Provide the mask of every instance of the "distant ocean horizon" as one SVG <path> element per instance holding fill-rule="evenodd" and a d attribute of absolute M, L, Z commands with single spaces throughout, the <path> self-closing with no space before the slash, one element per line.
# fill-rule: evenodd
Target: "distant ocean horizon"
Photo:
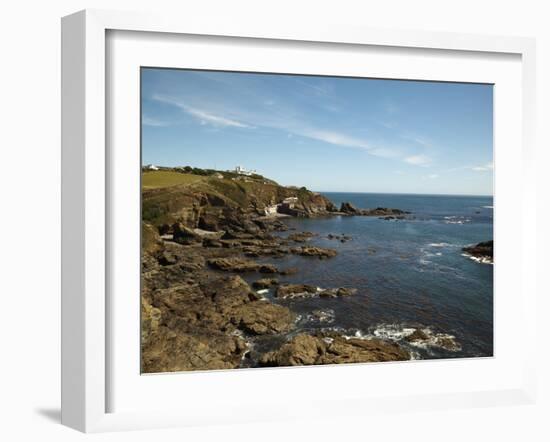
<path fill-rule="evenodd" d="M 314 190 L 310 191 L 321 194 L 355 194 L 378 195 L 405 195 L 426 196 L 430 196 L 469 197 L 487 197 L 492 198 L 495 196 L 491 194 L 464 194 L 430 193 L 401 192 L 382 192 L 360 191 L 336 191 Z"/>

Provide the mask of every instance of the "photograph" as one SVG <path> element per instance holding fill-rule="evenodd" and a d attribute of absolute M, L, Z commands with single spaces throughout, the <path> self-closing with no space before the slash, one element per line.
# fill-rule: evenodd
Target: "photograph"
<path fill-rule="evenodd" d="M 493 84 L 295 74 L 140 67 L 141 208 L 141 294 L 141 367 L 141 374 L 362 363 L 493 357 L 494 327 L 493 184 L 494 180 L 493 129 Z"/>

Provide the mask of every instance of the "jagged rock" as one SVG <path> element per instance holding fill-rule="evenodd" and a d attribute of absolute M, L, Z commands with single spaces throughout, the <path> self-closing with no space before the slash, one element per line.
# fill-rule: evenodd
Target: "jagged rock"
<path fill-rule="evenodd" d="M 409 214 L 411 212 L 400 210 L 401 209 L 390 208 L 378 207 L 374 209 L 366 209 L 362 210 L 362 215 L 367 216 L 377 216 L 382 217 L 393 216 L 399 219 L 403 219 L 405 214 Z"/>
<path fill-rule="evenodd" d="M 349 214 L 354 215 L 361 214 L 361 210 L 356 208 L 354 205 L 349 202 L 342 202 L 339 211 L 345 214 Z"/>
<path fill-rule="evenodd" d="M 306 284 L 282 284 L 277 288 L 276 297 L 284 299 L 295 299 L 316 297 L 327 298 L 333 298 L 350 296 L 356 293 L 358 289 L 341 287 L 339 288 L 323 289 L 318 287 Z"/>
<path fill-rule="evenodd" d="M 300 334 L 295 337 L 289 342 L 283 345 L 279 350 L 267 353 L 261 357 L 259 362 L 261 366 L 286 366 L 309 365 L 315 364 L 319 360 L 319 356 L 326 352 L 326 343 L 320 339 L 306 334 Z"/>
<path fill-rule="evenodd" d="M 317 287 L 315 286 L 304 284 L 285 284 L 278 287 L 276 293 L 276 297 L 286 299 L 303 298 L 308 297 L 312 297 L 318 293 Z"/>
<path fill-rule="evenodd" d="M 338 240 L 343 243 L 348 241 L 352 239 L 351 236 L 350 236 L 343 234 L 342 235 L 328 234 L 327 237 L 327 239 L 334 240 Z"/>
<path fill-rule="evenodd" d="M 364 216 L 368 216 L 389 217 L 386 219 L 403 219 L 405 214 L 409 214 L 411 212 L 404 211 L 399 209 L 380 207 L 373 209 L 361 209 L 357 208 L 348 202 L 342 202 L 340 209 L 340 213 L 348 215 Z"/>
<path fill-rule="evenodd" d="M 420 329 L 415 329 L 413 333 L 407 336 L 406 336 L 405 340 L 409 342 L 424 341 L 428 339 L 428 337 L 426 333 Z"/>
<path fill-rule="evenodd" d="M 491 241 L 481 242 L 473 246 L 465 247 L 462 250 L 472 256 L 479 258 L 485 258 L 491 261 L 493 260 L 493 240 L 489 240 Z"/>
<path fill-rule="evenodd" d="M 291 253 L 303 256 L 313 257 L 317 257 L 320 259 L 328 258 L 336 256 L 337 254 L 336 250 L 323 248 L 319 247 L 315 247 L 301 246 L 303 247 L 294 248 L 290 249 Z"/>
<path fill-rule="evenodd" d="M 228 336 L 220 332 L 210 332 L 203 334 L 196 333 L 192 334 L 175 331 L 163 326 L 156 332 L 142 348 L 142 372 L 151 373 L 171 372 L 196 370 L 230 369 L 239 367 L 243 356 L 247 348 L 246 341 L 241 338 L 233 336 Z"/>
<path fill-rule="evenodd" d="M 329 323 L 333 322 L 335 318 L 335 314 L 334 310 L 330 309 L 323 310 L 319 309 L 316 309 L 311 312 L 307 317 L 310 321 L 311 320 L 321 323 Z"/>
<path fill-rule="evenodd" d="M 410 359 L 410 354 L 405 350 L 395 343 L 378 339 L 359 339 L 355 338 L 347 339 L 341 336 L 327 338 L 303 334 L 299 334 L 283 345 L 277 350 L 269 352 L 262 356 L 259 362 L 260 366 L 288 366 L 322 364 L 332 364 L 362 362 L 377 362 L 406 360 Z"/>
<path fill-rule="evenodd" d="M 142 248 L 143 253 L 146 253 L 151 255 L 155 255 L 163 249 L 163 243 L 160 237 L 158 230 L 154 227 L 148 223 L 142 222 L 141 226 Z"/>
<path fill-rule="evenodd" d="M 275 286 L 279 284 L 278 280 L 274 278 L 263 278 L 256 281 L 252 284 L 255 289 L 264 289 L 269 288 L 273 286 Z"/>
<path fill-rule="evenodd" d="M 428 328 L 424 329 L 415 329 L 412 333 L 405 337 L 405 340 L 413 345 L 424 347 L 439 347 L 451 352 L 461 351 L 461 346 L 454 335 L 442 333 L 436 333 Z"/>
<path fill-rule="evenodd" d="M 144 372 L 153 372 L 231 368 L 238 368 L 248 347 L 245 335 L 257 335 L 286 333 L 294 328 L 296 317 L 288 308 L 261 299 L 240 276 L 233 276 L 209 279 L 196 284 L 173 285 L 166 289 L 155 290 L 151 293 L 152 303 L 144 299 L 142 306 L 142 368 Z"/>
<path fill-rule="evenodd" d="M 331 298 L 344 297 L 353 295 L 357 293 L 357 289 L 353 288 L 349 288 L 341 287 L 340 288 L 326 289 L 319 292 L 318 296 L 322 298 Z"/>
<path fill-rule="evenodd" d="M 277 273 L 278 271 L 274 265 L 270 264 L 260 264 L 254 261 L 236 257 L 229 257 L 225 258 L 212 258 L 207 261 L 210 266 L 218 270 L 236 272 L 253 272 L 258 271 L 261 273 Z"/>
<path fill-rule="evenodd" d="M 311 232 L 296 232 L 296 233 L 289 234 L 287 239 L 291 241 L 302 243 L 307 241 L 312 238 L 316 236 L 316 234 Z"/>
<path fill-rule="evenodd" d="M 255 335 L 271 334 L 288 332 L 294 327 L 295 315 L 287 308 L 266 302 L 256 302 L 244 305 L 232 312 L 232 316 L 236 326 L 240 329 L 248 333 Z"/>
<path fill-rule="evenodd" d="M 146 298 L 142 296 L 141 301 L 141 341 L 142 345 L 147 345 L 152 337 L 158 330 L 160 323 L 162 314 L 160 309 L 153 307 L 150 303 Z"/>

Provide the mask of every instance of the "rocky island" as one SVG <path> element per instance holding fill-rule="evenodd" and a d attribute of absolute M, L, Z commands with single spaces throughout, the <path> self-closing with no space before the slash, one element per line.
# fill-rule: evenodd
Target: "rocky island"
<path fill-rule="evenodd" d="M 478 262 L 482 263 L 491 264 L 493 263 L 493 240 L 482 242 L 471 246 L 465 247 L 462 249 L 465 253 L 465 255 L 470 257 Z"/>
<path fill-rule="evenodd" d="M 149 373 L 265 366 L 275 366 L 406 360 L 411 358 L 410 352 L 396 343 L 383 338 L 348 337 L 336 332 L 314 334 L 298 330 L 298 315 L 277 301 L 286 299 L 331 298 L 336 300 L 355 295 L 354 287 L 321 287 L 305 284 L 288 284 L 280 279 L 297 271 L 286 264 L 284 257 L 293 255 L 304 260 L 330 259 L 338 254 L 334 249 L 309 245 L 308 241 L 316 235 L 309 232 L 282 233 L 289 229 L 283 221 L 285 217 L 311 218 L 315 217 L 348 216 L 405 217 L 407 212 L 390 208 L 359 209 L 346 202 L 338 208 L 324 196 L 304 188 L 286 187 L 259 175 L 242 176 L 237 173 L 198 169 L 187 167 L 143 171 L 142 204 L 141 317 L 142 372 Z M 353 239 L 347 236 L 330 234 L 329 238 L 343 242 Z M 330 317 L 323 312 L 310 312 L 322 318 Z M 271 289 L 275 290 L 271 299 L 263 295 Z M 256 277 L 250 285 L 244 277 Z"/>

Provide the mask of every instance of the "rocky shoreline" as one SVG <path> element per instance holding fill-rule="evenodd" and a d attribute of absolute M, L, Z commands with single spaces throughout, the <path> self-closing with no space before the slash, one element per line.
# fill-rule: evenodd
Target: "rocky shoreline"
<path fill-rule="evenodd" d="M 336 299 L 354 295 L 357 290 L 351 287 L 331 287 L 325 288 L 304 284 L 291 284 L 282 282 L 277 278 L 296 272 L 280 263 L 274 264 L 255 261 L 251 256 L 278 257 L 293 254 L 301 256 L 305 259 L 329 259 L 337 255 L 336 250 L 305 245 L 293 246 L 296 242 L 313 235 L 302 232 L 299 239 L 294 233 L 285 237 L 274 236 L 269 232 L 282 229 L 274 220 L 273 225 L 253 234 L 254 238 L 224 239 L 224 234 L 214 245 L 210 236 L 197 237 L 186 234 L 184 242 L 176 232 L 182 228 L 175 224 L 171 230 L 172 234 L 161 237 L 151 225 L 143 223 L 142 288 L 142 369 L 145 373 L 238 368 L 244 366 L 275 366 L 403 360 L 411 359 L 408 351 L 391 342 L 375 338 L 368 341 L 349 341 L 340 336 L 314 336 L 300 331 L 297 326 L 299 317 L 287 307 L 277 304 L 276 300 L 297 300 L 315 297 Z M 255 341 L 266 337 L 279 337 L 280 348 L 256 355 L 252 361 L 250 350 Z M 257 279 L 250 285 L 241 277 L 245 275 L 257 275 Z M 264 295 L 270 288 L 274 290 L 274 300 L 267 299 Z M 323 318 L 324 312 L 311 312 Z"/>
<path fill-rule="evenodd" d="M 286 188 L 269 181 L 243 183 L 226 179 L 209 178 L 191 186 L 177 186 L 143 191 L 142 195 L 141 320 L 142 372 L 150 373 L 253 367 L 395 361 L 414 359 L 413 345 L 429 345 L 437 340 L 413 328 L 411 340 L 400 342 L 381 336 L 347 336 L 345 331 L 325 330 L 309 331 L 300 327 L 302 318 L 284 304 L 311 298 L 330 298 L 336 300 L 355 295 L 357 291 L 354 287 L 320 287 L 308 284 L 291 284 L 284 280 L 286 276 L 296 273 L 297 269 L 287 265 L 284 258 L 292 255 L 304 260 L 328 260 L 338 255 L 336 249 L 314 246 L 309 243 L 316 233 L 291 231 L 280 217 L 374 216 L 385 219 L 403 219 L 411 214 L 402 210 L 389 208 L 359 209 L 346 202 L 337 208 L 325 197 L 302 188 Z M 315 309 L 306 316 L 319 323 L 330 324 L 334 319 L 334 310 Z M 346 234 L 328 234 L 326 240 L 345 242 L 354 240 Z M 275 216 L 265 213 L 278 201 L 282 211 Z"/>
<path fill-rule="evenodd" d="M 284 265 L 284 256 L 294 255 L 305 259 L 332 259 L 338 254 L 336 250 L 307 244 L 316 235 L 310 232 L 290 232 L 285 235 L 274 233 L 289 230 L 279 216 L 266 216 L 266 208 L 275 201 L 281 201 L 281 216 L 304 217 L 341 216 L 403 216 L 407 213 L 394 208 L 358 209 L 344 202 L 339 209 L 323 196 L 306 190 L 285 188 L 270 182 L 246 184 L 210 179 L 197 186 L 181 186 L 143 191 L 141 316 L 142 372 L 149 373 L 253 367 L 406 360 L 411 358 L 410 353 L 396 343 L 382 339 L 348 339 L 337 333 L 315 335 L 300 330 L 297 324 L 300 317 L 276 300 L 297 300 L 315 297 L 336 299 L 355 295 L 354 287 L 319 287 L 310 285 L 286 283 L 279 278 L 295 273 L 296 269 Z M 323 322 L 333 318 L 330 313 L 315 311 L 310 314 Z M 327 239 L 343 242 L 353 240 L 348 235 L 329 235 Z M 250 286 L 242 275 L 257 276 Z M 276 264 L 264 262 L 266 258 L 278 260 Z M 271 298 L 264 296 L 270 289 L 275 292 Z M 264 341 L 273 343 L 262 351 Z"/>

